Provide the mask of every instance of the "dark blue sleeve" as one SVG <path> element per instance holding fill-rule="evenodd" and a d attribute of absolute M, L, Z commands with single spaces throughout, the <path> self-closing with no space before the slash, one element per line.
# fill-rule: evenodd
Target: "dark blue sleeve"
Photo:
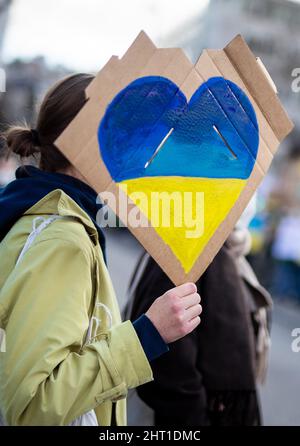
<path fill-rule="evenodd" d="M 133 325 L 138 336 L 145 353 L 147 357 L 148 361 L 152 361 L 168 351 L 169 351 L 168 345 L 164 341 L 160 334 L 148 317 L 143 313 L 138 319 L 133 322 Z"/>

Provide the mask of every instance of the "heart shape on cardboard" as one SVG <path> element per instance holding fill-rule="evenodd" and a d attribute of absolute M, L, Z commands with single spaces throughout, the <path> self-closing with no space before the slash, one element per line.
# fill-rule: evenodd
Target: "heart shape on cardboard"
<path fill-rule="evenodd" d="M 186 273 L 190 270 L 217 228 L 226 217 L 241 193 L 251 173 L 256 160 L 259 142 L 258 126 L 255 112 L 246 94 L 234 83 L 221 77 L 214 77 L 203 83 L 195 92 L 188 103 L 179 87 L 168 79 L 160 76 L 147 76 L 134 81 L 118 93 L 108 107 L 99 126 L 98 137 L 102 158 L 113 180 L 133 198 L 135 191 L 143 191 L 150 198 L 151 192 L 200 191 L 204 193 L 204 234 L 197 238 L 186 238 L 186 227 L 155 227 L 156 231 L 177 257 Z M 147 207 L 133 199 L 135 203 L 152 223 L 152 218 Z"/>

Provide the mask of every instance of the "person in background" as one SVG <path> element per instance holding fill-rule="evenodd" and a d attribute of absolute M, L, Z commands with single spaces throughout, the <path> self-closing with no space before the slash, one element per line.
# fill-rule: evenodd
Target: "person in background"
<path fill-rule="evenodd" d="M 300 305 L 300 233 L 299 229 L 300 225 L 300 149 L 298 144 L 292 146 L 288 154 L 279 167 L 273 189 L 270 195 L 270 200 L 277 206 L 273 212 L 277 216 L 276 226 L 274 230 L 273 243 L 271 249 L 272 258 L 275 259 L 274 271 L 271 286 L 272 294 L 284 302 L 289 301 Z"/>
<path fill-rule="evenodd" d="M 193 282 L 165 291 L 133 324 L 129 321 L 121 323 L 119 310 L 105 262 L 105 238 L 96 221 L 97 195 L 87 182 L 54 145 L 56 139 L 85 104 L 85 89 L 94 77 L 87 74 L 75 74 L 59 82 L 46 94 L 39 111 L 36 128 L 12 127 L 3 136 L 8 152 L 17 154 L 21 158 L 37 156 L 39 167 L 23 166 L 16 171 L 16 180 L 7 185 L 0 193 L 0 329 L 6 333 L 5 346 L 2 338 L 0 369 L 0 410 L 2 414 L 2 424 L 13 425 L 124 425 L 126 421 L 125 399 L 128 390 L 153 379 L 150 363 L 168 350 L 168 344 L 189 333 L 199 325 L 201 312 L 200 297 Z"/>
<path fill-rule="evenodd" d="M 204 314 L 201 325 L 186 337 L 170 345 L 170 352 L 152 362 L 155 381 L 137 388 L 139 399 L 134 391 L 129 398 L 129 418 L 131 424 L 186 426 L 211 425 L 215 426 L 248 425 L 258 425 L 262 423 L 256 384 L 257 380 L 263 381 L 266 373 L 266 362 L 269 343 L 269 336 L 267 324 L 267 312 L 272 306 L 271 298 L 264 288 L 259 284 L 245 257 L 250 248 L 251 241 L 247 227 L 253 213 L 253 202 L 251 202 L 240 221 L 226 242 L 197 283 L 198 289 L 201 295 Z M 162 293 L 173 284 L 152 258 L 146 255 L 133 277 L 131 288 L 132 297 L 125 311 L 133 320 L 141 315 L 152 302 L 152 296 Z"/>
<path fill-rule="evenodd" d="M 300 211 L 293 213 L 291 211 L 289 214 L 282 217 L 276 229 L 272 250 L 273 257 L 276 261 L 275 269 L 275 273 L 273 277 L 272 289 L 275 296 L 283 301 L 290 299 L 300 305 L 300 219 Z"/>

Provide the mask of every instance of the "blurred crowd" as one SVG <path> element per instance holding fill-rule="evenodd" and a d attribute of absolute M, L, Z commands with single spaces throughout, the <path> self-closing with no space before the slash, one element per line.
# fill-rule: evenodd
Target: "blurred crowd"
<path fill-rule="evenodd" d="M 252 248 L 250 260 L 263 284 L 271 291 L 274 298 L 300 305 L 300 177 L 300 146 L 294 145 L 267 176 L 258 192 L 258 205 L 257 212 L 250 225 L 252 237 Z"/>

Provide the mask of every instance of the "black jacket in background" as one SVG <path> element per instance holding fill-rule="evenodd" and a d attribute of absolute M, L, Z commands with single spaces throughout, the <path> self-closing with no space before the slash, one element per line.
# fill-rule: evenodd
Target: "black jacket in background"
<path fill-rule="evenodd" d="M 260 418 L 255 385 L 255 358 L 254 335 L 249 307 L 247 300 L 247 287 L 237 271 L 235 261 L 229 249 L 224 245 L 212 263 L 197 283 L 198 291 L 201 295 L 203 310 L 201 323 L 192 333 L 170 345 L 170 351 L 151 363 L 154 375 L 154 381 L 138 388 L 138 395 L 155 411 L 155 425 L 163 424 L 189 426 L 212 424 L 217 425 L 260 425 Z M 174 286 L 153 259 L 149 258 L 148 262 L 134 294 L 134 298 L 131 316 L 132 321 L 146 311 L 156 298 Z"/>

